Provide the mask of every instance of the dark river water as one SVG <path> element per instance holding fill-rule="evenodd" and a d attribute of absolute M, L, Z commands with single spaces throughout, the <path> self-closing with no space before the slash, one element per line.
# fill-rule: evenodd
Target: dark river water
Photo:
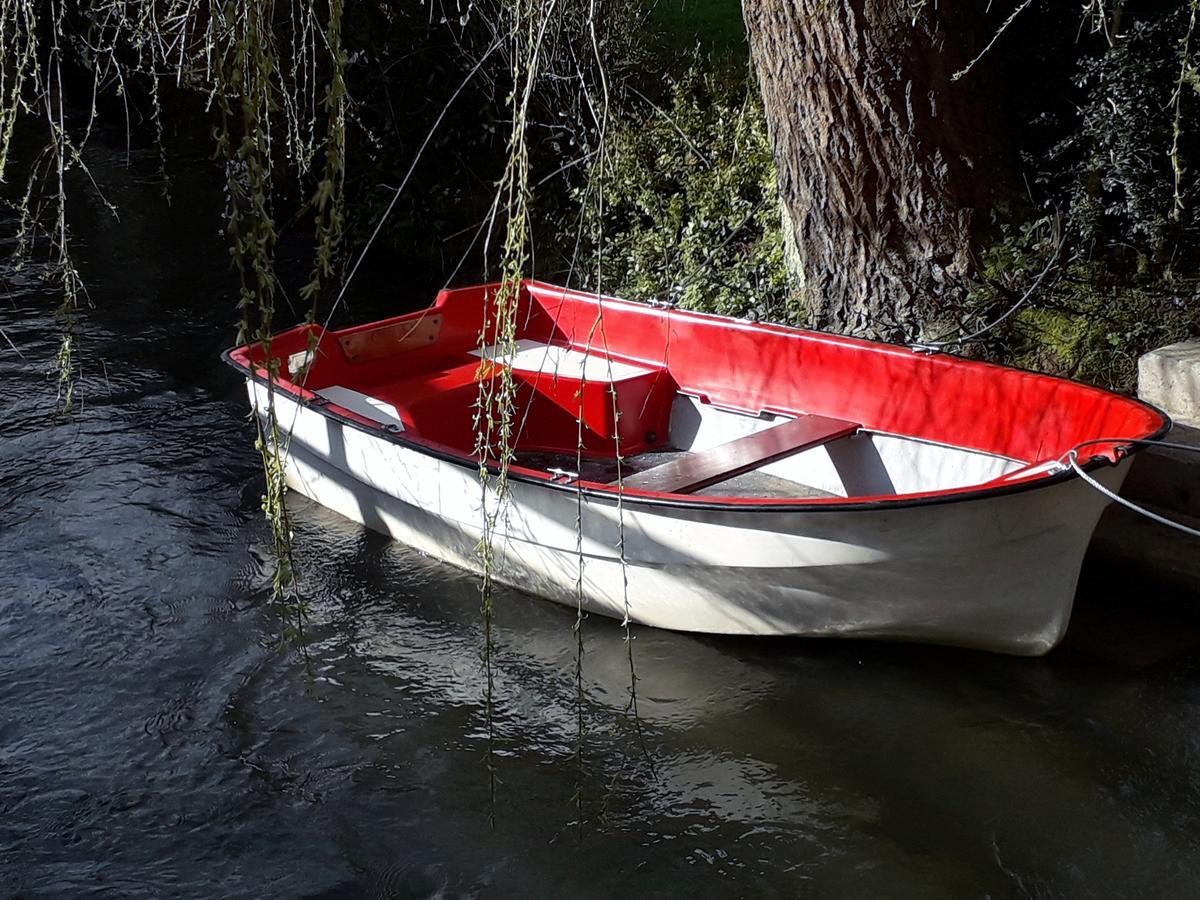
<path fill-rule="evenodd" d="M 912 646 L 810 641 L 731 640 L 635 629 L 641 729 L 624 713 L 630 676 L 620 626 L 594 617 L 585 623 L 583 741 L 577 737 L 573 611 L 507 590 L 497 600 L 494 801 L 489 788 L 476 581 L 295 497 L 296 543 L 310 609 L 311 678 L 295 648 L 279 649 L 280 618 L 269 602 L 269 544 L 243 388 L 216 357 L 233 336 L 232 282 L 220 227 L 221 193 L 206 159 L 178 162 L 171 206 L 161 201 L 153 153 L 92 160 L 122 220 L 82 198 L 73 211 L 76 245 L 93 305 L 80 312 L 81 410 L 69 420 L 55 415 L 53 298 L 36 269 L 0 270 L 0 327 L 21 353 L 0 347 L 0 896 L 437 896 L 1188 897 L 1200 894 L 1200 623 L 1178 596 L 1130 583 L 1102 560 L 1090 561 L 1066 645 L 1039 661 Z M 388 277 L 348 314 L 365 318 L 412 304 L 400 262 L 382 261 Z"/>

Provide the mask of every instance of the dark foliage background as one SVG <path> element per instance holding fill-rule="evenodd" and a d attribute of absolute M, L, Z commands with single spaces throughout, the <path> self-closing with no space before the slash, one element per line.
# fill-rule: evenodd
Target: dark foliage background
<path fill-rule="evenodd" d="M 1088 4 L 1034 3 L 1022 10 L 959 85 L 986 110 L 989 154 L 977 171 L 994 186 L 992 207 L 976 211 L 979 235 L 977 275 L 961 304 L 942 309 L 921 337 L 972 333 L 1013 307 L 1053 257 L 1060 262 L 1012 316 L 961 351 L 1130 389 L 1139 353 L 1200 331 L 1200 100 L 1194 0 L 1090 0 Z M 535 275 L 644 300 L 665 300 L 711 311 L 805 324 L 807 311 L 792 299 L 786 227 L 780 227 L 774 171 L 737 5 L 713 0 L 610 0 L 598 3 L 560 3 L 549 35 L 530 122 L 530 183 L 534 192 L 530 266 Z M 351 3 L 342 22 L 349 99 L 345 165 L 346 231 L 338 277 L 323 282 L 326 305 L 428 138 L 429 140 L 348 297 L 381 308 L 420 305 L 438 286 L 495 278 L 495 245 L 507 222 L 491 206 L 506 158 L 512 76 L 503 38 L 503 0 L 430 4 Z M 131 110 L 132 141 L 153 141 L 156 128 L 203 132 L 211 112 L 202 99 L 162 78 L 153 98 L 145 78 L 133 78 L 95 100 L 107 128 Z M 289 298 L 308 280 L 299 261 L 313 245 L 313 218 L 304 207 L 312 186 L 277 177 L 273 184 L 282 283 Z M 104 8 L 79 1 L 64 6 L 78 21 L 62 52 L 76 132 L 84 129 L 95 59 L 86 39 Z M 963 39 L 986 44 L 1020 4 L 972 0 L 980 15 L 980 33 Z M 449 106 L 451 95 L 484 56 L 488 60 Z M 286 34 L 288 17 L 280 11 L 275 27 Z M 344 306 L 338 315 L 358 318 L 354 306 Z"/>

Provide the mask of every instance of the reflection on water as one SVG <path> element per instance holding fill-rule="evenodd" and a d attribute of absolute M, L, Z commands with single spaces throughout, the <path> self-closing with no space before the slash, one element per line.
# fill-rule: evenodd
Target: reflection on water
<path fill-rule="evenodd" d="M 1066 646 L 1044 660 L 1009 659 L 967 652 L 859 643 L 728 640 L 635 629 L 641 735 L 625 715 L 630 674 L 619 625 L 588 620 L 583 771 L 576 768 L 573 611 L 508 591 L 497 598 L 497 828 L 489 828 L 476 582 L 297 498 L 297 546 L 313 611 L 310 637 L 316 677 L 276 644 L 279 624 L 269 605 L 269 535 L 258 510 L 259 484 L 241 387 L 215 357 L 231 334 L 232 291 L 219 231 L 220 196 L 202 162 L 182 173 L 166 208 L 151 177 L 156 161 L 93 160 L 122 209 L 119 228 L 85 205 L 76 212 L 82 267 L 96 306 L 81 313 L 84 408 L 70 421 L 56 419 L 49 366 L 57 346 L 52 297 L 29 273 L 3 272 L 0 326 L 24 354 L 0 354 L 0 757 L 0 894 L 236 895 L 365 893 L 373 896 L 581 894 L 903 896 L 1190 896 L 1199 878 L 1200 627 L 1176 607 L 1113 587 L 1096 564 Z M 571 794 L 582 777 L 586 823 L 579 835 Z M 380 300 L 353 311 L 365 319 L 387 311 Z"/>

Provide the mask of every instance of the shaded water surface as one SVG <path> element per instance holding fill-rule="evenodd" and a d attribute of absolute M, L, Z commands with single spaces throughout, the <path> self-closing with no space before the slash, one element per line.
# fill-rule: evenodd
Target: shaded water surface
<path fill-rule="evenodd" d="M 586 622 L 582 759 L 578 763 L 573 612 L 511 591 L 498 597 L 494 808 L 486 763 L 477 588 L 473 578 L 371 534 L 301 499 L 295 499 L 296 541 L 312 606 L 310 679 L 296 653 L 277 649 L 280 622 L 268 603 L 268 542 L 242 388 L 216 357 L 232 336 L 232 288 L 219 227 L 219 195 L 202 160 L 184 168 L 169 208 L 159 201 L 153 160 L 94 160 L 123 216 L 119 226 L 83 203 L 75 213 L 77 244 L 95 307 L 81 313 L 82 412 L 58 420 L 48 367 L 58 344 L 52 298 L 33 271 L 3 272 L 0 326 L 21 350 L 0 360 L 0 895 L 369 896 L 705 895 L 724 896 L 1193 896 L 1200 887 L 1200 633 L 1195 620 L 1150 591 L 1130 590 L 1093 563 L 1067 645 L 1041 661 L 879 644 L 711 639 L 639 629 L 635 631 L 642 733 L 624 715 L 630 674 L 619 627 L 606 620 Z M 358 316 L 381 315 L 394 301 L 383 294 Z"/>

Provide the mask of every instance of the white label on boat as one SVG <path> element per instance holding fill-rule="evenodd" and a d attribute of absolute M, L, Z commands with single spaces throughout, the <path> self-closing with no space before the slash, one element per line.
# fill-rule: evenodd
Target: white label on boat
<path fill-rule="evenodd" d="M 292 377 L 291 380 L 295 381 L 304 377 L 313 360 L 313 352 L 308 349 L 291 354 L 287 358 L 287 367 Z"/>

